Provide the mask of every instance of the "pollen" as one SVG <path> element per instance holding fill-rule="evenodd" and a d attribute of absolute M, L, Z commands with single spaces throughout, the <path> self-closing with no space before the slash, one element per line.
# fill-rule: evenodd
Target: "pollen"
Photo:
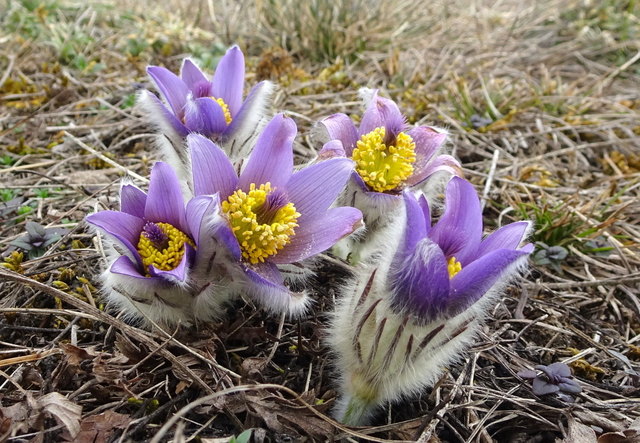
<path fill-rule="evenodd" d="M 219 104 L 223 111 L 226 123 L 228 125 L 232 122 L 232 117 L 228 106 L 225 101 L 221 98 L 216 98 L 212 96 L 210 98 Z"/>
<path fill-rule="evenodd" d="M 393 144 L 385 143 L 386 131 L 384 127 L 379 127 L 364 135 L 357 141 L 357 145 L 353 152 L 352 157 L 356 164 L 356 170 L 366 184 L 373 190 L 377 192 L 383 192 L 395 189 L 404 181 L 412 175 L 414 170 L 413 165 L 416 161 L 415 146 L 412 137 L 402 131 L 398 134 Z"/>
<path fill-rule="evenodd" d="M 166 223 L 147 223 L 141 233 L 137 247 L 143 262 L 144 269 L 147 270 L 149 265 L 153 265 L 157 270 L 168 271 L 175 269 L 180 263 L 185 252 L 185 244 L 188 244 L 195 248 L 193 241 L 184 233 L 170 224 Z"/>
<path fill-rule="evenodd" d="M 462 270 L 462 266 L 460 262 L 456 260 L 456 258 L 455 257 L 451 257 L 448 261 L 447 263 L 447 267 L 450 279 L 451 279 L 456 275 Z"/>
<path fill-rule="evenodd" d="M 240 245 L 243 257 L 253 264 L 262 263 L 269 257 L 274 255 L 291 241 L 291 237 L 295 236 L 295 228 L 298 227 L 297 220 L 300 215 L 293 204 L 284 200 L 277 190 L 273 190 L 268 182 L 257 187 L 252 182 L 248 194 L 241 190 L 235 191 L 226 201 L 222 202 L 222 209 L 229 219 L 233 232 Z"/>

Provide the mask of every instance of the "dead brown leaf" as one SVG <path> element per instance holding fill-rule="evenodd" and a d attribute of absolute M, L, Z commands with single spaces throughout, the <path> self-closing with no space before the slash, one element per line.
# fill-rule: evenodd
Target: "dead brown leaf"
<path fill-rule="evenodd" d="M 567 435 L 565 439 L 561 440 L 562 443 L 598 443 L 595 432 L 592 428 L 577 421 L 572 417 L 570 415 L 568 422 L 568 431 Z"/>
<path fill-rule="evenodd" d="M 629 428 L 623 431 L 606 433 L 602 435 L 598 438 L 598 443 L 640 443 L 640 419 L 636 419 L 629 427 Z"/>
<path fill-rule="evenodd" d="M 52 416 L 57 422 L 65 427 L 71 436 L 77 435 L 80 430 L 80 420 L 82 411 L 82 407 L 69 400 L 64 396 L 57 392 L 53 392 L 36 399 L 30 393 L 26 393 L 26 399 L 9 407 L 4 407 L 0 408 L 0 412 L 2 416 L 11 420 L 11 431 L 12 435 L 16 435 L 20 432 L 26 432 L 30 430 L 41 430 L 43 425 L 43 419 L 45 414 Z"/>
<path fill-rule="evenodd" d="M 105 443 L 109 441 L 115 429 L 123 429 L 127 427 L 132 419 L 127 415 L 109 410 L 100 414 L 85 417 L 80 424 L 80 431 L 73 441 L 75 443 Z"/>

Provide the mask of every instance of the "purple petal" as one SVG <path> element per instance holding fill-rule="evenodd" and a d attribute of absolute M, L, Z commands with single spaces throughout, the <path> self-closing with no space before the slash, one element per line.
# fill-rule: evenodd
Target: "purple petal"
<path fill-rule="evenodd" d="M 567 364 L 561 362 L 557 362 L 540 368 L 543 372 L 545 372 L 549 378 L 570 377 L 572 376 L 571 370 Z"/>
<path fill-rule="evenodd" d="M 556 392 L 560 390 L 559 386 L 547 382 L 539 378 L 534 378 L 532 385 L 532 389 L 535 395 L 544 395 Z"/>
<path fill-rule="evenodd" d="M 109 271 L 115 274 L 123 275 L 136 278 L 143 279 L 149 278 L 143 275 L 142 275 L 137 265 L 131 261 L 129 257 L 125 256 L 122 256 L 117 259 L 114 262 L 111 266 Z"/>
<path fill-rule="evenodd" d="M 420 194 L 419 198 L 418 199 L 418 203 L 423 211 L 423 215 L 425 220 L 425 224 L 427 235 L 431 229 L 431 213 L 429 205 L 427 200 L 424 194 Z"/>
<path fill-rule="evenodd" d="M 270 120 L 272 116 L 271 107 L 271 97 L 275 88 L 272 82 L 266 81 L 262 81 L 253 87 L 244 101 L 237 115 L 234 116 L 230 124 L 220 138 L 220 145 L 234 163 L 240 159 L 244 162 L 249 156 L 255 145 L 257 139 L 265 126 Z"/>
<path fill-rule="evenodd" d="M 290 200 L 301 215 L 298 220 L 298 224 L 303 224 L 309 219 L 313 219 L 322 216 L 342 191 L 354 168 L 354 164 L 351 160 L 344 158 L 337 158 L 324 161 L 305 168 L 293 174 L 287 185 L 287 193 Z"/>
<path fill-rule="evenodd" d="M 320 122 L 326 129 L 329 137 L 329 141 L 333 140 L 337 140 L 341 141 L 347 156 L 351 156 L 353 150 L 359 138 L 357 129 L 351 119 L 346 115 L 342 113 L 336 113 L 324 119 Z"/>
<path fill-rule="evenodd" d="M 208 139 L 198 134 L 190 134 L 187 138 L 187 146 L 191 153 L 191 166 L 193 177 L 194 191 L 195 195 L 210 195 L 219 193 L 220 199 L 225 200 L 236 190 L 238 181 L 237 175 L 230 161 L 224 152 L 215 144 Z"/>
<path fill-rule="evenodd" d="M 181 190 L 181 185 L 173 169 L 167 164 L 163 162 L 156 162 L 151 171 L 149 189 L 145 209 L 145 219 L 152 222 L 161 222 L 168 223 L 181 230 L 185 230 L 186 226 L 184 202 Z"/>
<path fill-rule="evenodd" d="M 472 184 L 457 177 L 453 177 L 447 185 L 445 202 L 446 208 L 444 213 L 440 220 L 431 230 L 429 237 L 441 247 L 446 257 L 454 257 L 464 266 L 470 262 L 476 252 L 482 236 L 482 212 L 479 199 Z"/>
<path fill-rule="evenodd" d="M 145 106 L 152 117 L 152 121 L 156 117 L 165 121 L 163 122 L 154 122 L 158 127 L 162 128 L 167 125 L 177 133 L 178 137 L 185 137 L 189 132 L 182 122 L 152 93 L 148 91 L 142 91 L 139 101 Z"/>
<path fill-rule="evenodd" d="M 302 260 L 327 250 L 342 238 L 352 233 L 361 226 L 362 214 L 358 209 L 347 207 L 330 208 L 324 216 L 309 220 L 297 228 L 291 242 L 269 260 L 274 263 L 279 264 L 291 263 Z"/>
<path fill-rule="evenodd" d="M 215 100 L 207 97 L 190 99 L 186 102 L 185 115 L 185 125 L 190 131 L 200 133 L 206 136 L 210 136 L 222 133 L 227 127 L 227 125 L 223 109 Z"/>
<path fill-rule="evenodd" d="M 306 298 L 299 294 L 293 293 L 284 285 L 282 276 L 276 266 L 271 263 L 261 263 L 244 269 L 248 279 L 245 291 L 249 296 L 266 309 L 272 312 L 293 312 L 303 310 Z"/>
<path fill-rule="evenodd" d="M 447 137 L 447 133 L 440 132 L 434 128 L 427 126 L 421 126 L 410 129 L 407 133 L 412 139 L 415 144 L 416 158 L 416 166 L 422 167 L 432 160 L 433 156 L 437 153 Z"/>
<path fill-rule="evenodd" d="M 512 265 L 516 264 L 518 260 L 527 256 L 527 253 L 520 250 L 499 249 L 491 252 L 467 265 L 463 264 L 462 269 L 451 281 L 451 290 L 449 312 L 452 316 L 464 311 L 479 299 L 497 283 L 502 279 L 510 277 L 508 270 Z"/>
<path fill-rule="evenodd" d="M 212 81 L 213 94 L 215 98 L 222 98 L 228 106 L 232 116 L 236 115 L 241 107 L 245 73 L 244 57 L 242 52 L 236 45 L 228 50 L 226 54 L 221 59 L 217 67 Z"/>
<path fill-rule="evenodd" d="M 204 74 L 202 72 L 190 59 L 186 58 L 183 62 L 181 69 L 181 77 L 184 82 L 191 91 L 194 92 L 194 89 L 198 84 L 207 83 L 208 81 Z"/>
<path fill-rule="evenodd" d="M 318 154 L 318 161 L 326 160 L 331 158 L 340 157 L 345 157 L 346 153 L 343 145 L 341 141 L 337 140 L 332 140 L 324 144 L 322 148 Z"/>
<path fill-rule="evenodd" d="M 428 238 L 424 238 L 416 244 L 415 249 L 410 251 L 399 251 L 394 258 L 390 271 L 392 294 L 392 304 L 395 309 L 403 313 L 410 312 L 426 322 L 433 321 L 446 311 L 448 306 L 449 284 L 449 277 L 446 259 L 439 246 Z M 421 212 L 419 206 L 417 210 Z"/>
<path fill-rule="evenodd" d="M 113 211 L 102 211 L 86 217 L 86 221 L 107 232 L 121 242 L 125 247 L 131 251 L 134 257 L 140 257 L 136 247 L 145 221 L 138 217 L 123 212 Z"/>
<path fill-rule="evenodd" d="M 424 169 L 418 169 L 414 170 L 414 174 L 404 183 L 408 186 L 412 186 L 420 183 L 438 172 L 445 172 L 453 176 L 463 177 L 463 172 L 459 162 L 456 159 L 449 155 L 439 155 L 429 163 L 428 163 Z"/>
<path fill-rule="evenodd" d="M 405 128 L 405 120 L 403 116 L 395 103 L 391 100 L 379 97 L 376 91 L 363 115 L 359 130 L 359 136 L 367 134 L 375 129 L 379 127 L 385 127 L 386 131 L 386 137 L 394 137 Z"/>
<path fill-rule="evenodd" d="M 184 108 L 189 89 L 185 83 L 177 76 L 165 68 L 154 66 L 147 67 L 147 72 L 151 77 L 155 83 L 158 89 L 165 98 L 176 116 L 177 116 L 180 121 L 184 115 Z"/>
<path fill-rule="evenodd" d="M 401 194 L 392 194 L 388 192 L 379 192 L 371 191 L 358 174 L 354 172 L 351 177 L 352 183 L 355 184 L 355 188 L 361 190 L 355 198 L 358 200 L 362 199 L 362 203 L 374 209 L 380 213 L 384 213 L 395 210 L 399 205 L 401 201 Z M 360 202 L 356 205 L 360 208 Z"/>
<path fill-rule="evenodd" d="M 502 227 L 484 239 L 481 243 L 478 249 L 478 258 L 492 251 L 499 249 L 515 249 L 519 246 L 531 224 L 531 223 L 527 221 L 515 222 Z"/>
<path fill-rule="evenodd" d="M 576 394 L 582 392 L 582 388 L 581 387 L 577 382 L 572 380 L 567 380 L 569 381 L 559 383 L 558 386 L 560 390 L 566 392 Z"/>
<path fill-rule="evenodd" d="M 173 269 L 167 271 L 158 269 L 151 265 L 149 267 L 149 274 L 153 277 L 157 277 L 175 284 L 180 284 L 185 282 L 187 278 L 187 274 L 188 264 L 191 260 L 188 258 L 193 256 L 195 252 L 191 246 L 185 243 L 185 248 L 186 250 L 178 266 Z"/>
<path fill-rule="evenodd" d="M 523 370 L 519 372 L 518 371 L 517 375 L 525 379 L 533 379 L 537 377 L 537 372 L 533 370 Z"/>
<path fill-rule="evenodd" d="M 418 242 L 427 236 L 427 221 L 423 209 L 417 200 L 411 193 L 407 191 L 403 193 L 403 198 L 405 209 L 406 218 L 402 244 L 399 248 L 403 248 L 399 253 L 402 260 L 412 254 Z"/>
<path fill-rule="evenodd" d="M 190 231 L 188 233 L 195 242 L 197 247 L 199 247 L 200 241 L 201 231 L 203 228 L 203 220 L 209 213 L 213 216 L 217 215 L 219 208 L 219 199 L 217 195 L 211 196 L 207 195 L 193 198 L 187 203 L 186 210 L 186 221 Z"/>
<path fill-rule="evenodd" d="M 217 251 L 219 245 L 223 245 L 235 260 L 240 260 L 241 252 L 238 242 L 227 222 L 220 212 L 218 195 L 212 196 L 203 196 L 197 197 L 189 201 L 186 208 L 187 220 L 190 227 L 191 234 L 197 245 L 195 265 L 203 266 L 206 270 Z"/>
<path fill-rule="evenodd" d="M 413 164 L 414 172 L 410 178 L 406 181 L 407 185 L 412 186 L 421 182 L 434 172 L 430 167 L 430 163 L 434 160 L 434 156 L 440 148 L 443 142 L 446 140 L 447 134 L 438 132 L 431 127 L 424 126 L 411 129 L 408 133 L 415 144 L 416 162 Z"/>
<path fill-rule="evenodd" d="M 128 184 L 121 187 L 120 194 L 120 209 L 121 211 L 135 216 L 140 218 L 144 218 L 144 208 L 146 203 L 147 195 L 143 191 L 132 185 Z"/>
<path fill-rule="evenodd" d="M 258 185 L 270 182 L 273 188 L 284 187 L 291 177 L 293 166 L 293 140 L 297 132 L 297 128 L 293 120 L 279 113 L 267 125 L 259 137 L 245 169 L 241 174 L 238 187 L 248 192 L 250 183 Z"/>

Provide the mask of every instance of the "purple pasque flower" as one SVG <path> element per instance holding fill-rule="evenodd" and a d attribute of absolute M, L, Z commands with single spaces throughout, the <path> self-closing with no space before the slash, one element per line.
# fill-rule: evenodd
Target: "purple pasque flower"
<path fill-rule="evenodd" d="M 403 194 L 406 218 L 402 239 L 390 266 L 389 275 L 390 288 L 392 292 L 392 307 L 401 312 L 409 312 L 424 321 L 432 321 L 439 317 L 449 318 L 463 312 L 489 292 L 494 292 L 505 284 L 524 263 L 534 248 L 531 243 L 520 247 L 530 226 L 530 222 L 517 222 L 505 226 L 483 239 L 482 211 L 479 199 L 473 185 L 465 180 L 454 176 L 446 185 L 445 210 L 439 221 L 432 227 L 429 206 L 423 195 L 417 200 L 409 191 Z"/>
<path fill-rule="evenodd" d="M 445 171 L 455 175 L 460 175 L 460 165 L 453 157 L 446 155 L 436 155 L 445 141 L 447 134 L 441 130 L 427 126 L 409 127 L 398 107 L 392 100 L 380 97 L 375 90 L 357 129 L 348 115 L 340 113 L 328 117 L 320 122 L 326 130 L 329 140 L 320 153 L 320 157 L 324 158 L 343 154 L 356 162 L 354 180 L 361 190 L 371 197 L 381 199 L 386 197 L 377 194 L 384 194 L 398 198 L 403 188 L 417 186 L 437 171 Z"/>
<path fill-rule="evenodd" d="M 340 113 L 328 117 L 320 122 L 329 140 L 318 154 L 320 160 L 337 156 L 345 156 L 354 160 L 356 166 L 346 190 L 339 199 L 340 204 L 354 206 L 362 211 L 367 231 L 365 236 L 352 237 L 342 242 L 334 249 L 334 253 L 355 263 L 368 260 L 384 240 L 386 227 L 401 205 L 401 192 L 407 188 L 423 188 L 428 178 L 439 172 L 461 175 L 460 164 L 450 155 L 437 155 L 448 135 L 442 130 L 427 126 L 409 127 L 398 107 L 392 100 L 380 97 L 375 90 L 357 128 L 347 115 Z"/>
<path fill-rule="evenodd" d="M 262 82 L 254 86 L 243 103 L 245 68 L 243 52 L 236 46 L 232 46 L 221 59 L 211 80 L 189 59 L 184 59 L 179 77 L 164 67 L 150 66 L 146 70 L 166 102 L 166 106 L 152 93 L 144 91 L 139 98 L 151 117 L 171 143 L 170 156 L 185 161 L 184 138 L 190 133 L 198 133 L 210 138 L 223 148 L 233 160 L 244 157 L 251 146 L 251 141 L 265 117 L 264 112 L 266 101 L 272 89 L 270 82 Z"/>
<path fill-rule="evenodd" d="M 187 141 L 191 155 L 194 195 L 218 195 L 225 221 L 220 229 L 220 240 L 235 259 L 239 273 L 237 278 L 240 290 L 255 298 L 267 308 L 274 311 L 290 310 L 295 311 L 304 307 L 305 297 L 295 297 L 286 286 L 278 266 L 299 262 L 326 250 L 342 238 L 352 233 L 361 223 L 361 211 L 351 207 L 329 208 L 342 190 L 353 169 L 353 162 L 345 158 L 331 159 L 293 172 L 293 140 L 298 129 L 291 118 L 278 114 L 268 124 L 258 138 L 256 145 L 242 172 L 238 175 L 232 164 L 220 147 L 201 135 L 193 134 L 188 136 Z"/>
<path fill-rule="evenodd" d="M 432 226 L 429 207 L 425 196 L 416 199 L 410 191 L 403 192 L 404 209 L 390 225 L 396 228 L 386 231 L 386 244 L 398 246 L 383 249 L 369 265 L 356 267 L 353 278 L 344 284 L 328 335 L 336 360 L 340 394 L 336 409 L 336 417 L 342 422 L 353 425 L 365 424 L 378 405 L 398 400 L 436 382 L 447 365 L 461 358 L 481 324 L 489 305 L 489 301 L 524 264 L 533 247 L 531 243 L 519 248 L 529 227 L 529 222 L 518 222 L 505 226 L 483 239 L 482 213 L 478 197 L 472 185 L 461 178 L 454 177 L 447 183 L 445 209 L 439 221 Z"/>
<path fill-rule="evenodd" d="M 126 183 L 120 190 L 120 211 L 102 211 L 87 216 L 87 222 L 104 232 L 112 256 L 109 268 L 103 275 L 104 284 L 108 299 L 129 317 L 157 322 L 163 325 L 170 325 L 197 320 L 209 320 L 218 316 L 222 300 L 213 296 L 213 287 L 205 280 L 206 268 L 210 266 L 216 245 L 211 239 L 211 232 L 215 232 L 216 215 L 219 203 L 215 197 L 198 197 L 190 200 L 185 207 L 180 183 L 173 169 L 167 163 L 157 162 L 152 168 L 148 193 Z"/>
<path fill-rule="evenodd" d="M 578 383 L 574 380 L 569 366 L 561 362 L 557 362 L 549 365 L 538 365 L 534 368 L 543 372 L 539 376 L 536 371 L 530 370 L 519 371 L 518 375 L 525 379 L 532 379 L 532 389 L 535 395 L 543 395 L 561 392 L 571 394 L 581 393 L 582 389 Z"/>

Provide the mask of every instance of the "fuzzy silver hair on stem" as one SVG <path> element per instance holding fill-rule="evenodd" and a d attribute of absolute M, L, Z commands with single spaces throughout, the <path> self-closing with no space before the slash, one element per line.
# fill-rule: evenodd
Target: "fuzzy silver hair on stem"
<path fill-rule="evenodd" d="M 379 246 L 375 264 L 357 267 L 355 277 L 343 288 L 329 332 L 330 343 L 336 355 L 336 368 L 340 378 L 340 396 L 335 416 L 346 424 L 355 425 L 365 424 L 376 408 L 386 402 L 395 401 L 433 385 L 446 367 L 460 359 L 495 299 L 509 282 L 525 268 L 527 258 L 534 248 L 530 243 L 520 247 L 530 227 L 530 222 L 512 223 L 483 238 L 482 213 L 479 200 L 473 186 L 464 180 L 454 176 L 446 187 L 445 211 L 439 221 L 432 226 L 429 206 L 423 194 L 418 198 L 408 192 L 403 193 L 403 208 L 397 212 L 385 239 L 385 245 L 398 245 L 394 248 Z"/>

